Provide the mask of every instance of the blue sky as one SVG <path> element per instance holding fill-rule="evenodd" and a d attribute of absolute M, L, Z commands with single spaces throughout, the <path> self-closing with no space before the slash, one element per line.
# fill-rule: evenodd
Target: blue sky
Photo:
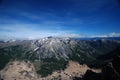
<path fill-rule="evenodd" d="M 73 37 L 107 37 L 120 36 L 120 1 L 118 0 L 0 0 L 0 37 L 3 38 L 7 37 L 22 38 L 29 38 L 31 39 L 44 37 L 51 36 Z"/>

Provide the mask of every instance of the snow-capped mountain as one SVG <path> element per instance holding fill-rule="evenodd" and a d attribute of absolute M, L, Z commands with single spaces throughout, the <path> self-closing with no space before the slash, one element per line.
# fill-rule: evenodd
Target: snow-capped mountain
<path fill-rule="evenodd" d="M 54 57 L 58 59 L 61 58 L 68 59 L 69 57 L 67 56 L 72 54 L 72 52 L 71 48 L 75 45 L 78 44 L 73 40 L 71 40 L 67 38 L 42 38 L 44 39 L 37 40 L 32 42 L 31 47 L 33 48 L 33 52 L 35 52 L 35 54 L 38 58 L 39 56 L 39 59 L 44 58 L 50 58 Z"/>
<path fill-rule="evenodd" d="M 58 60 L 62 58 L 62 59 L 66 60 L 73 59 L 75 56 L 75 59 L 79 59 L 81 61 L 85 61 L 90 58 L 91 60 L 100 55 L 105 54 L 111 51 L 116 48 L 119 44 L 120 42 L 115 40 L 100 39 L 98 40 L 82 40 L 67 38 L 50 37 L 45 37 L 47 38 L 44 38 L 36 40 L 28 40 L 18 41 L 14 41 L 7 43 L 2 43 L 1 42 L 0 47 L 2 47 L 2 49 L 7 48 L 8 52 L 14 51 L 12 50 L 11 49 L 14 48 L 20 51 L 21 58 L 22 57 L 26 57 L 24 58 L 35 60 L 39 60 L 47 58 L 54 58 L 58 59 Z M 13 55 L 15 54 L 11 54 L 9 55 Z M 21 51 L 22 51 L 24 52 L 21 53 Z M 14 53 L 17 55 L 19 54 Z M 4 52 L 3 50 L 2 54 Z M 11 50 L 10 51 L 9 50 L 9 49 Z M 19 47 L 16 47 L 17 46 Z"/>
<path fill-rule="evenodd" d="M 28 44 L 28 48 L 31 49 L 27 52 L 23 54 L 25 55 L 22 56 L 26 56 L 28 59 L 39 60 L 47 58 L 55 58 L 59 60 L 60 59 L 68 60 L 71 59 L 79 59 L 79 61 L 85 61 L 85 62 L 89 61 L 89 57 L 92 61 L 93 60 L 99 55 L 105 54 L 111 51 L 117 47 L 119 43 L 117 41 L 101 39 L 102 40 L 88 40 L 90 41 L 84 40 L 78 40 L 69 38 L 65 38 L 49 37 L 45 37 L 47 38 L 43 38 L 38 40 L 31 40 L 31 42 L 32 43 Z"/>

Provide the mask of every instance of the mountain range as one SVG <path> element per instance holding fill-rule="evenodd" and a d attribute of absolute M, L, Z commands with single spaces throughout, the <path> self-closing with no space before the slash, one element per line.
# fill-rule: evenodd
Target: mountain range
<path fill-rule="evenodd" d="M 11 62 L 11 63 L 15 61 L 23 61 L 30 62 L 35 67 L 34 72 L 35 70 L 36 75 L 40 75 L 41 77 L 45 77 L 51 74 L 56 71 L 60 70 L 64 70 L 68 67 L 65 66 L 71 61 L 74 61 L 81 65 L 85 64 L 90 68 L 98 68 L 102 69 L 102 66 L 105 66 L 108 62 L 112 61 L 113 57 L 114 57 L 120 54 L 119 53 L 115 52 L 120 50 L 116 50 L 120 48 L 120 38 L 93 38 L 87 39 L 89 38 L 84 39 L 74 38 L 67 38 L 51 37 L 47 37 L 45 38 L 34 40 L 22 40 L 6 41 L 8 42 L 1 41 L 0 44 L 0 65 L 1 75 L 3 76 L 5 72 L 4 70 L 9 63 Z M 6 80 L 5 77 L 4 79 Z M 30 80 L 29 78 L 28 80 Z"/>

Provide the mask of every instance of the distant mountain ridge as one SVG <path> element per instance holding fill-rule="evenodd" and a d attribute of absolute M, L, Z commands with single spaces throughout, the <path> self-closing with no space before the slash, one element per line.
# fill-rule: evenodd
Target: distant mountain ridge
<path fill-rule="evenodd" d="M 115 49 L 120 43 L 119 38 L 118 38 L 114 40 L 112 39 L 114 38 L 104 38 L 106 39 L 100 38 L 95 39 L 97 38 L 95 38 L 84 40 L 73 38 L 75 39 L 71 38 L 65 38 L 49 37 L 45 37 L 47 38 L 43 38 L 38 40 L 22 40 L 20 41 L 16 40 L 16 41 L 0 43 L 0 47 L 4 47 L 4 48 L 17 46 L 21 46 L 22 50 L 26 51 L 23 53 L 21 53 L 21 57 L 25 57 L 30 58 L 28 59 L 34 58 L 38 60 L 48 58 L 53 58 L 53 57 L 57 59 L 63 58 L 65 60 L 72 58 L 74 57 L 72 56 L 75 56 L 79 58 L 81 57 L 82 58 L 83 56 L 89 58 L 93 58 L 103 54 L 105 54 Z"/>
<path fill-rule="evenodd" d="M 88 38 L 90 37 L 86 38 L 74 38 L 72 39 L 83 40 L 99 40 L 103 39 L 112 40 L 120 40 L 120 37 L 94 37 Z"/>

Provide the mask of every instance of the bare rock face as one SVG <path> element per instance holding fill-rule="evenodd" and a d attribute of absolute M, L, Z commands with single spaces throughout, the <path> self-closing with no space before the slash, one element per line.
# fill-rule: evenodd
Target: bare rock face
<path fill-rule="evenodd" d="M 71 61 L 69 61 L 69 62 L 64 70 L 59 70 L 54 72 L 50 75 L 49 75 L 46 77 L 39 77 L 41 76 L 37 74 L 35 70 L 34 66 L 31 62 L 27 61 L 26 62 L 24 61 L 12 61 L 14 62 L 9 62 L 4 69 L 0 71 L 0 79 L 3 80 L 1 79 L 6 80 L 60 80 L 58 79 L 63 80 L 73 80 L 74 77 L 79 77 L 83 78 L 84 74 L 88 71 L 86 70 L 91 70 L 95 72 L 99 73 L 102 71 L 98 69 L 99 70 L 95 69 L 91 69 L 86 65 L 85 64 L 81 65 L 77 62 Z"/>
<path fill-rule="evenodd" d="M 0 72 L 1 76 L 2 79 L 5 80 L 38 80 L 36 79 L 37 77 L 37 73 L 36 75 L 35 69 L 33 65 L 33 64 L 28 61 L 27 62 L 23 61 L 12 61 L 14 62 L 9 62 L 4 69 Z"/>
<path fill-rule="evenodd" d="M 93 70 L 87 70 L 87 71 L 84 76 L 83 78 L 79 77 L 75 77 L 75 79 L 73 80 L 94 80 L 92 79 L 97 80 L 120 80 L 120 47 L 119 47 L 107 55 L 104 55 L 106 59 L 110 57 L 108 56 L 111 56 L 111 58 L 106 64 L 102 66 L 101 71 L 102 69 L 101 73 L 97 73 L 92 71 Z"/>
<path fill-rule="evenodd" d="M 91 69 L 86 65 L 85 64 L 81 65 L 77 62 L 71 61 L 69 61 L 68 66 L 67 64 L 66 69 L 58 71 L 53 72 L 52 75 L 50 75 L 41 79 L 46 80 L 72 80 L 75 78 L 73 77 L 77 77 L 84 78 L 82 77 L 86 74 L 87 70 L 90 70 L 97 73 L 101 73 L 101 69 Z"/>
<path fill-rule="evenodd" d="M 39 39 L 41 40 L 36 40 L 32 42 L 31 47 L 35 57 L 36 57 L 40 60 L 41 59 L 48 58 L 52 58 L 53 57 L 58 59 L 63 58 L 63 59 L 67 59 L 70 57 L 68 55 L 72 54 L 71 46 L 75 45 L 76 43 L 73 39 L 72 41 L 68 38 L 58 38 L 46 37 L 48 38 Z"/>
<path fill-rule="evenodd" d="M 95 60 L 97 56 L 104 54 L 105 54 L 116 48 L 117 45 L 119 45 L 119 43 L 113 41 L 105 40 L 98 40 L 94 41 L 94 40 L 89 41 L 83 40 L 78 40 L 69 38 L 65 38 L 51 37 L 45 37 L 47 38 L 43 38 L 38 40 L 32 40 L 28 47 L 30 48 L 29 52 L 23 54 L 25 55 L 22 56 L 27 56 L 27 58 L 32 59 L 40 60 L 48 58 L 55 58 L 59 60 L 61 59 L 68 60 L 73 60 L 73 58 L 77 57 L 77 61 L 79 58 L 79 61 L 84 62 L 88 62 L 88 63 L 93 60 Z M 88 60 L 89 58 L 90 60 Z"/>

